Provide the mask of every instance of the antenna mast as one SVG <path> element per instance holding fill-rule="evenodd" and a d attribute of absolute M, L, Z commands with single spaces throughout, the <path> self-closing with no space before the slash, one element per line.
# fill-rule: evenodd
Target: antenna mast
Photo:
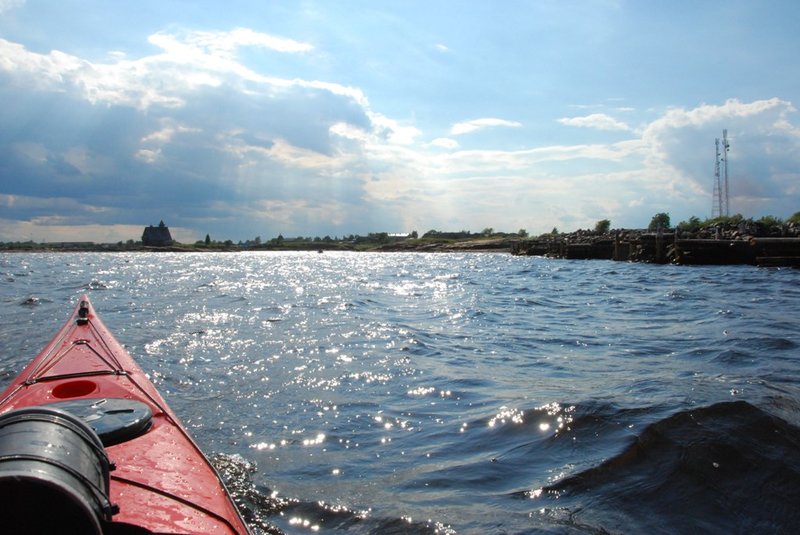
<path fill-rule="evenodd" d="M 716 157 L 715 162 L 714 185 L 712 204 L 712 219 L 724 216 L 729 216 L 729 192 L 728 169 L 728 159 L 727 155 L 730 149 L 730 145 L 727 139 L 727 129 L 723 129 L 722 147 L 720 147 L 720 138 L 715 138 L 715 153 Z M 720 163 L 722 161 L 722 173 Z M 722 148 L 722 155 L 719 148 Z"/>
<path fill-rule="evenodd" d="M 728 168 L 728 153 L 730 150 L 730 146 L 727 137 L 727 129 L 723 129 L 723 142 L 722 146 L 723 152 L 723 161 L 724 165 L 723 169 L 724 175 L 724 201 L 725 199 L 724 212 L 725 217 L 730 216 L 729 209 L 729 191 Z"/>

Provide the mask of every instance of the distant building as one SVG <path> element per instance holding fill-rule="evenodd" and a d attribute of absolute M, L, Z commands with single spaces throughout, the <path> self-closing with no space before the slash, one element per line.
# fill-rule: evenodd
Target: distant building
<path fill-rule="evenodd" d="M 170 233 L 169 229 L 162 220 L 159 225 L 156 227 L 152 225 L 145 227 L 142 237 L 142 243 L 146 246 L 169 246 L 173 244 L 173 240 Z"/>

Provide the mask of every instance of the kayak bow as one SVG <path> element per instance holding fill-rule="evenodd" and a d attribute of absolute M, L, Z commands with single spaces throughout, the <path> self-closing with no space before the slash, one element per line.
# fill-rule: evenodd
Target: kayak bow
<path fill-rule="evenodd" d="M 83 296 L 68 322 L 0 396 L 0 507 L 4 532 L 24 533 L 163 534 L 249 534 L 248 529 L 219 475 L 143 371 L 98 318 L 87 296 Z"/>

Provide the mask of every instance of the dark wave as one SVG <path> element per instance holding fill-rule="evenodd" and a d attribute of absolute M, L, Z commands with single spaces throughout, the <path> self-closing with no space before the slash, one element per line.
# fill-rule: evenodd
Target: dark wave
<path fill-rule="evenodd" d="M 790 533 L 800 524 L 800 429 L 744 401 L 734 401 L 681 412 L 650 425 L 623 451 L 599 465 L 561 480 L 542 489 L 540 501 L 554 507 L 570 509 L 572 521 L 609 532 L 706 533 Z"/>
<path fill-rule="evenodd" d="M 405 518 L 388 518 L 372 516 L 369 511 L 353 510 L 347 507 L 321 502 L 311 502 L 279 496 L 269 488 L 259 487 L 252 482 L 251 475 L 257 470 L 254 464 L 237 455 L 216 454 L 211 457 L 211 461 L 223 477 L 243 516 L 253 532 L 257 534 L 282 535 L 292 532 L 304 532 L 333 531 L 353 534 L 416 535 L 428 535 L 454 533 L 448 527 L 431 522 L 415 522 Z"/>

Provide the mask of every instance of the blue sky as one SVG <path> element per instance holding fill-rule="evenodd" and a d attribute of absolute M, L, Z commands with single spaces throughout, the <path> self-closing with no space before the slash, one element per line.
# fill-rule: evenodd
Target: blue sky
<path fill-rule="evenodd" d="M 711 217 L 715 140 L 729 130 L 730 213 L 785 218 L 800 210 L 799 38 L 800 2 L 790 1 L 458 1 L 194 1 L 0 0 L 0 241 L 116 241 L 140 238 L 143 226 L 165 220 L 178 240 L 267 238 L 442 230 L 565 231 L 591 227 L 608 218 L 614 228 L 644 228 L 655 213 L 668 212 L 674 224 L 692 216 Z"/>

